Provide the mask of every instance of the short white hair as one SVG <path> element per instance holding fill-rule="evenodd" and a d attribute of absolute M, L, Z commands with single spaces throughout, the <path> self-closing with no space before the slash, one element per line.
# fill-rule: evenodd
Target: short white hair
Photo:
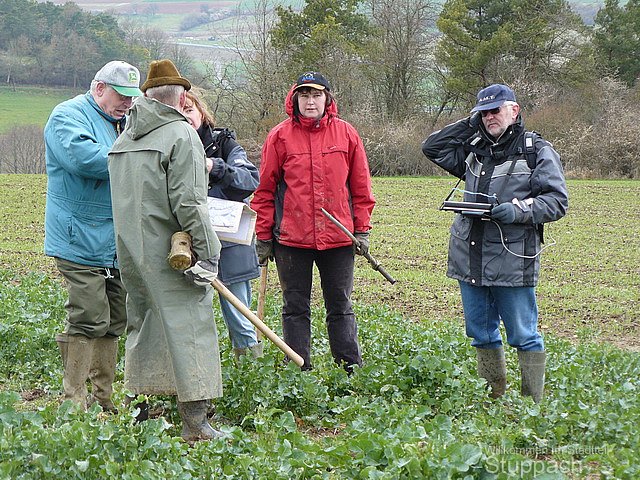
<path fill-rule="evenodd" d="M 181 85 L 161 85 L 163 86 L 152 87 L 148 88 L 145 93 L 147 97 L 155 99 L 167 105 L 175 107 L 179 107 L 180 99 L 181 94 L 187 90 Z"/>

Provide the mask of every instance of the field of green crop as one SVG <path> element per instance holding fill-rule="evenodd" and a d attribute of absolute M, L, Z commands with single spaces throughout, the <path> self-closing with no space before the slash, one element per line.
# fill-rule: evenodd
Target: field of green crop
<path fill-rule="evenodd" d="M 115 400 L 121 407 L 116 415 L 106 415 L 97 408 L 81 414 L 58 402 L 61 386 L 61 366 L 54 337 L 63 324 L 65 291 L 49 260 L 41 254 L 43 235 L 42 223 L 46 180 L 43 176 L 0 175 L 0 338 L 0 478 L 31 479 L 77 478 L 88 479 L 119 478 L 411 479 L 415 478 L 516 479 L 606 478 L 632 479 L 640 477 L 640 358 L 639 354 L 640 250 L 637 204 L 640 182 L 612 181 L 570 181 L 571 208 L 567 217 L 547 229 L 548 240 L 557 242 L 545 252 L 539 293 L 541 320 L 549 357 L 546 397 L 540 406 L 520 397 L 516 353 L 508 350 L 509 386 L 507 396 L 492 402 L 476 374 L 474 352 L 464 335 L 457 284 L 445 277 L 449 215 L 436 209 L 453 182 L 445 178 L 375 178 L 373 187 L 377 198 L 370 252 L 399 280 L 393 287 L 358 258 L 354 298 L 365 365 L 349 378 L 331 362 L 319 294 L 314 295 L 314 370 L 307 373 L 281 363 L 282 355 L 269 344 L 264 359 L 235 364 L 223 322 L 216 312 L 221 341 L 225 395 L 216 401 L 213 422 L 228 435 L 225 439 L 201 443 L 192 448 L 179 440 L 179 418 L 171 398 L 151 398 L 155 418 L 140 425 L 133 422 L 134 407 L 123 407 L 122 360 L 118 370 Z M 278 332 L 280 300 L 278 285 L 272 268 L 265 321 Z"/>
<path fill-rule="evenodd" d="M 5 133 L 17 126 L 28 125 L 35 125 L 44 126 L 53 108 L 62 101 L 82 92 L 63 89 L 47 89 L 36 87 L 18 87 L 14 88 L 5 86 L 0 86 L 0 134 Z"/>

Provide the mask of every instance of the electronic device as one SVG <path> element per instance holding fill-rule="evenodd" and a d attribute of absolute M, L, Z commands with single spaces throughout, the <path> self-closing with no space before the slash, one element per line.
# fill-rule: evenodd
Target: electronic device
<path fill-rule="evenodd" d="M 464 215 L 482 217 L 490 217 L 492 206 L 493 204 L 477 202 L 456 201 L 444 200 L 439 209 L 443 211 L 450 211 Z"/>

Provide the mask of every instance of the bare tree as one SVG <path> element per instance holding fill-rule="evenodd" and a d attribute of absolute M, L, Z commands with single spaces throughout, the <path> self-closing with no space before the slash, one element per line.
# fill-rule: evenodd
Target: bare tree
<path fill-rule="evenodd" d="M 155 59 L 166 58 L 165 55 L 169 48 L 168 36 L 162 31 L 158 29 L 143 25 L 133 20 L 125 18 L 119 21 L 119 25 L 125 34 L 125 42 L 130 45 L 134 44 L 138 45 L 144 49 L 146 54 L 147 58 L 154 60 Z"/>
<path fill-rule="evenodd" d="M 393 118 L 402 119 L 415 113 L 417 109 L 422 109 L 423 93 L 428 87 L 428 59 L 434 43 L 434 27 L 440 4 L 435 0 L 368 0 L 368 4 L 374 24 L 381 33 L 371 46 L 367 71 L 372 87 L 378 97 L 378 108 L 382 107 L 386 109 L 386 113 Z"/>
<path fill-rule="evenodd" d="M 249 137 L 257 139 L 263 138 L 267 131 L 283 118 L 283 100 L 290 83 L 288 75 L 284 72 L 282 58 L 272 46 L 270 33 L 275 23 L 274 9 L 272 0 L 258 0 L 252 12 L 236 16 L 239 20 L 235 27 L 236 44 L 231 53 L 233 58 L 224 61 L 221 55 L 216 54 L 209 63 L 207 81 L 213 88 L 215 99 L 207 103 L 213 105 L 217 119 L 224 122 L 240 132 L 244 138 Z"/>
<path fill-rule="evenodd" d="M 14 128 L 7 133 L 0 136 L 0 173 L 16 173 L 38 174 L 45 173 L 45 152 L 43 136 L 43 129 L 35 125 L 28 125 Z"/>

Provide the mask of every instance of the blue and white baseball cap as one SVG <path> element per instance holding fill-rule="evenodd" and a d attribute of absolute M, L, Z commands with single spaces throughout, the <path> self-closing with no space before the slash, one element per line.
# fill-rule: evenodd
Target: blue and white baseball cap
<path fill-rule="evenodd" d="M 493 84 L 480 90 L 477 95 L 477 104 L 470 112 L 491 110 L 501 106 L 508 101 L 516 102 L 515 92 L 507 86 L 502 84 Z"/>

